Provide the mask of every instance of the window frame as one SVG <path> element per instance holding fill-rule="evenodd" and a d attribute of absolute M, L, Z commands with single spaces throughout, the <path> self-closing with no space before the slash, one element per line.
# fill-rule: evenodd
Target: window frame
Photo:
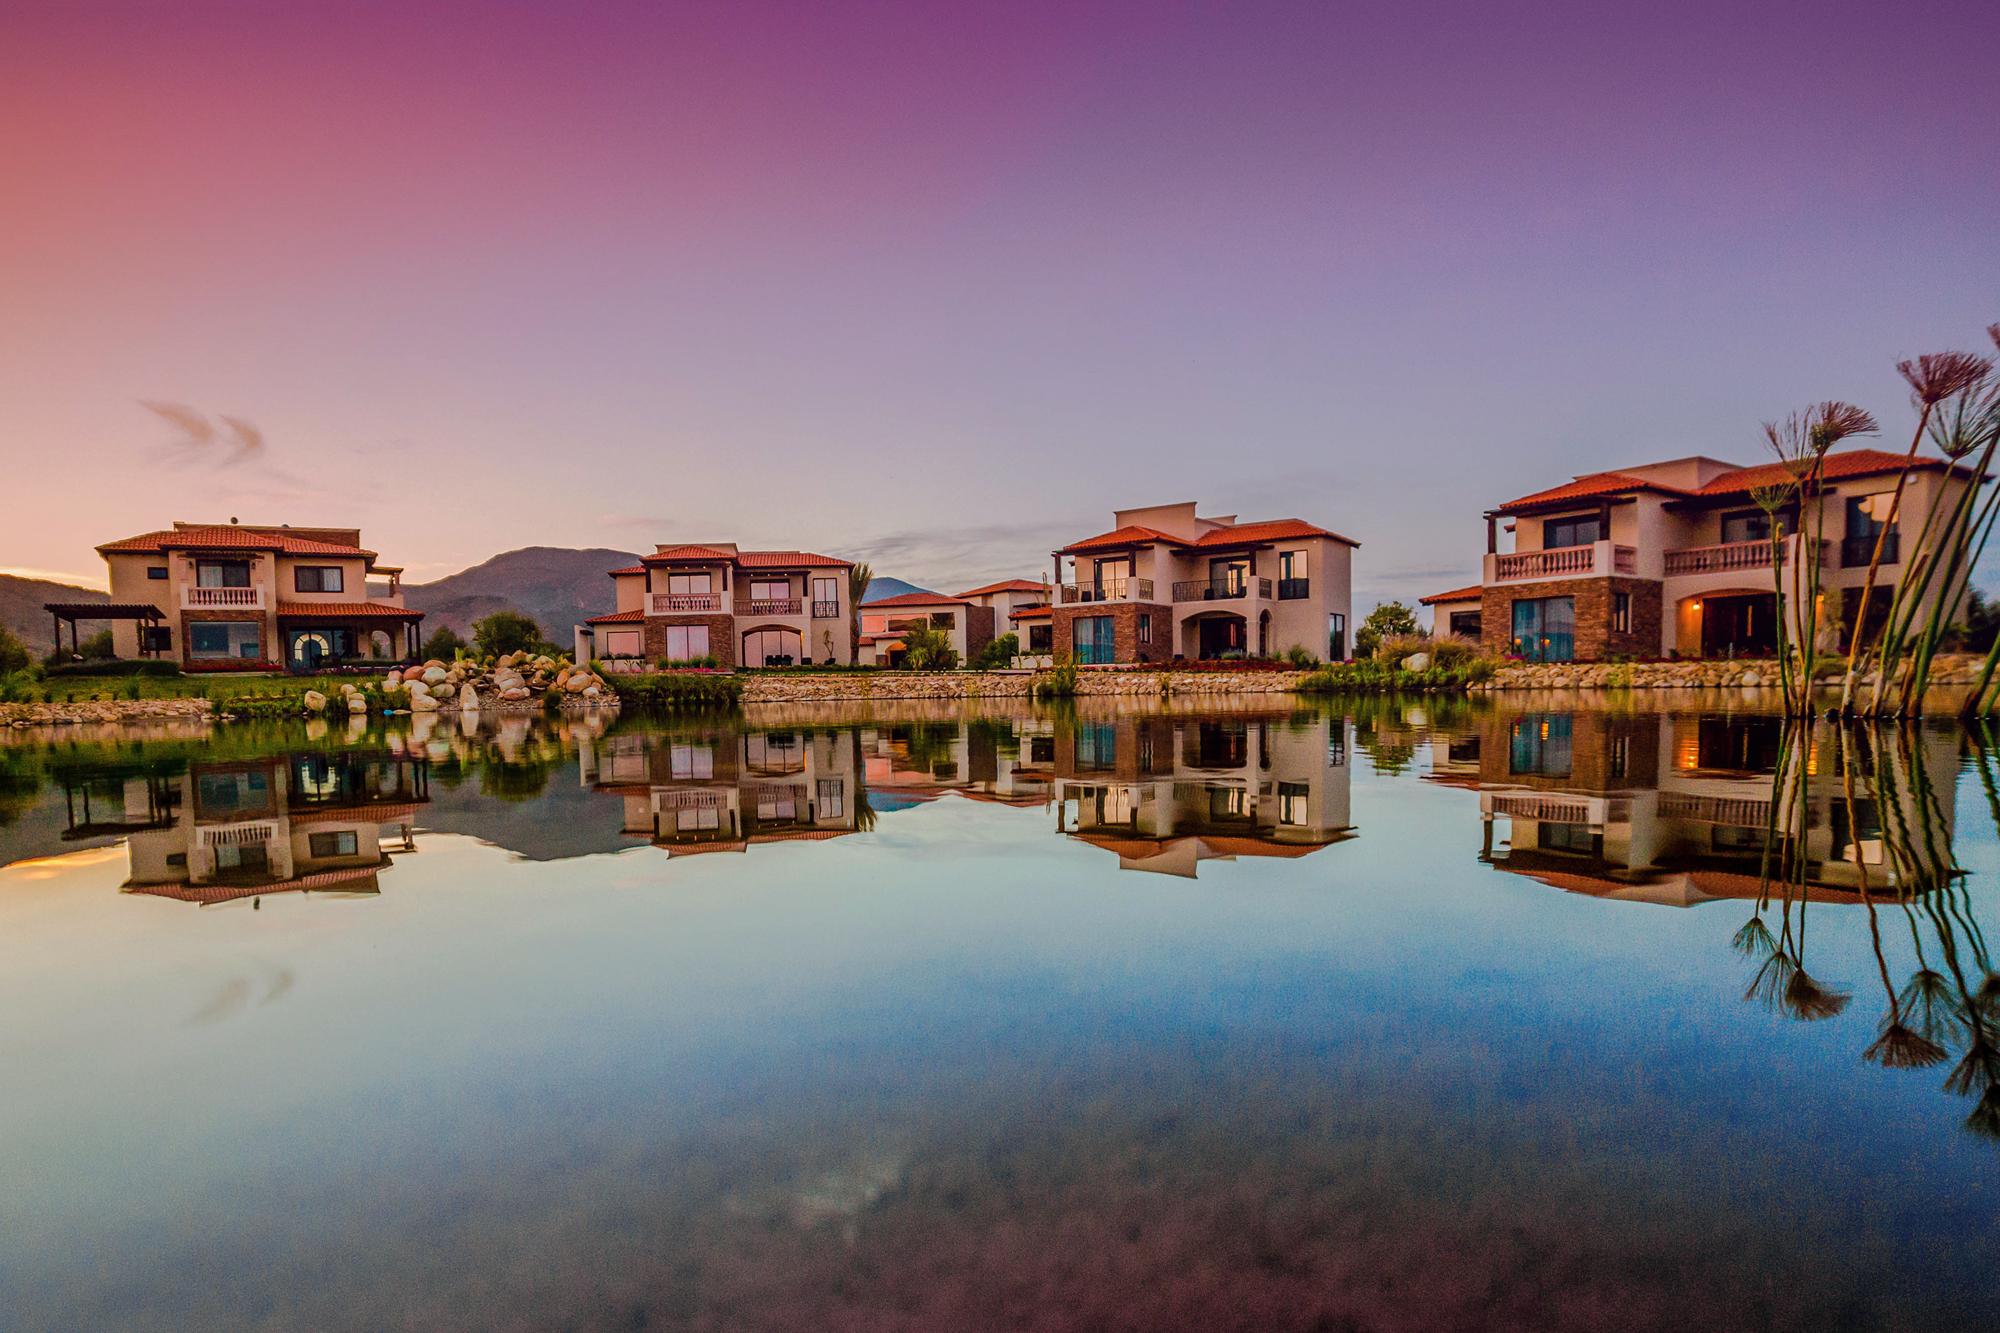
<path fill-rule="evenodd" d="M 336 565 L 294 565 L 294 591 L 301 593 L 344 593 L 344 567 Z M 317 586 L 308 586 L 308 575 L 314 576 L 312 580 Z"/>

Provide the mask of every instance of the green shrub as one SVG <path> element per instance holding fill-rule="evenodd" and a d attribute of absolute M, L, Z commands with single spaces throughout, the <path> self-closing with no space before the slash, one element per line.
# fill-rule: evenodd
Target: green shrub
<path fill-rule="evenodd" d="M 465 641 L 448 626 L 441 626 L 422 644 L 421 655 L 423 660 L 451 661 L 467 647 Z"/>
<path fill-rule="evenodd" d="M 1080 672 L 1072 653 L 1063 648 L 1053 655 L 1053 665 L 1047 670 L 1038 673 L 1034 679 L 1031 692 L 1033 698 L 1044 700 L 1068 699 L 1075 697 Z"/>
<path fill-rule="evenodd" d="M 958 665 L 958 654 L 950 644 L 949 636 L 942 628 L 918 623 L 899 632 L 905 647 L 900 666 L 907 670 L 950 670 Z"/>
<path fill-rule="evenodd" d="M 1319 664 L 1320 658 L 1303 645 L 1293 645 L 1286 653 L 1286 660 L 1295 667 L 1302 669 L 1309 669 Z"/>
<path fill-rule="evenodd" d="M 171 660 L 138 658 L 85 662 L 65 662 L 47 667 L 45 674 L 51 678 L 68 678 L 83 677 L 92 678 L 119 677 L 176 678 L 182 675 L 179 665 Z"/>
<path fill-rule="evenodd" d="M 681 659 L 659 658 L 656 665 L 662 671 L 681 669 L 718 669 L 720 664 L 717 658 L 712 655 L 704 655 L 699 657 Z"/>
<path fill-rule="evenodd" d="M 26 645 L 4 626 L 0 626 L 0 677 L 27 671 L 31 663 L 32 655 Z"/>
<path fill-rule="evenodd" d="M 740 701 L 743 683 L 735 676 L 696 674 L 649 674 L 645 675 L 622 675 L 609 678 L 608 682 L 625 706 L 665 711 L 707 708 L 734 708 Z"/>
<path fill-rule="evenodd" d="M 1009 667 L 1019 652 L 1019 638 L 1014 632 L 1008 632 L 993 639 L 967 664 L 975 670 L 991 670 Z"/>

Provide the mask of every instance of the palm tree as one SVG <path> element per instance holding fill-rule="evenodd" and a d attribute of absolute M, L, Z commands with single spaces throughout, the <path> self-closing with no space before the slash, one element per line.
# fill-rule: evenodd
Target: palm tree
<path fill-rule="evenodd" d="M 873 580 L 872 566 L 864 561 L 850 566 L 848 577 L 848 597 L 850 608 L 850 665 L 857 664 L 860 632 L 859 606 L 865 598 L 867 588 Z"/>

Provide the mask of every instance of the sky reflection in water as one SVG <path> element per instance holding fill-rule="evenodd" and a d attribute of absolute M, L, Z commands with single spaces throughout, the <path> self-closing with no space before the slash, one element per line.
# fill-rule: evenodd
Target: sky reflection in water
<path fill-rule="evenodd" d="M 17 1327 L 218 1327 L 1273 1328 L 1925 1326 L 1984 1317 L 2000 1284 L 1982 1046 L 1995 847 L 1989 756 L 1954 728 L 1801 739 L 1770 718 L 1536 709 L 1517 703 L 1214 713 L 799 715 L 613 726 L 233 729 L 0 738 L 0 1041 L 0 1275 Z M 1894 1046 L 1922 1069 L 1863 1062 L 1890 1012 L 1920 1040 Z"/>

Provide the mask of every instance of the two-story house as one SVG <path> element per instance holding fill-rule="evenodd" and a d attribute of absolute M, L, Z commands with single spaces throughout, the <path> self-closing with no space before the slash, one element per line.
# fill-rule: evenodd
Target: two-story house
<path fill-rule="evenodd" d="M 109 572 L 110 605 L 96 610 L 52 606 L 58 616 L 111 620 L 115 656 L 173 658 L 186 670 L 312 670 L 348 664 L 386 665 L 415 659 L 422 613 L 405 608 L 400 587 L 401 568 L 379 564 L 376 552 L 361 547 L 359 529 L 175 522 L 173 527 L 98 546 Z"/>
<path fill-rule="evenodd" d="M 1599 660 L 1619 656 L 1756 656 L 1774 653 L 1777 642 L 1770 517 L 1753 500 L 1753 490 L 1783 482 L 1787 475 L 1778 463 L 1746 468 L 1706 457 L 1692 457 L 1576 477 L 1563 485 L 1522 496 L 1487 512 L 1487 543 L 1478 610 L 1481 642 L 1492 652 L 1535 660 Z M 1918 458 L 1892 523 L 1891 500 L 1905 457 L 1869 448 L 1827 454 L 1819 493 L 1778 513 L 1785 535 L 1781 558 L 1786 567 L 1802 557 L 1817 563 L 1820 577 L 1820 647 L 1846 650 L 1868 566 L 1882 537 L 1881 570 L 1868 616 L 1875 634 L 1930 506 L 1942 488 L 1946 507 L 1974 480 L 1970 471 L 1936 457 Z M 1502 526 L 1514 536 L 1512 552 L 1498 550 Z M 1791 605 L 1791 634 L 1797 635 L 1799 606 Z"/>
<path fill-rule="evenodd" d="M 1115 511 L 1113 529 L 1054 551 L 1056 596 L 1051 615 L 1051 643 L 1084 664 L 1153 662 L 1283 654 L 1297 646 L 1320 658 L 1342 660 L 1348 655 L 1353 540 L 1296 518 L 1240 523 L 1236 517 L 1200 517 L 1194 502 Z"/>
<path fill-rule="evenodd" d="M 904 631 L 915 625 L 925 625 L 942 631 L 961 663 L 968 662 L 995 638 L 995 609 L 991 606 L 920 590 L 865 602 L 860 608 L 861 626 L 858 661 L 865 665 L 897 666 L 904 650 Z"/>
<path fill-rule="evenodd" d="M 636 565 L 610 572 L 616 588 L 615 610 L 576 627 L 576 660 L 714 661 L 721 666 L 752 666 L 850 662 L 853 638 L 847 576 L 853 562 L 802 551 L 740 550 L 733 542 L 662 545 Z"/>

